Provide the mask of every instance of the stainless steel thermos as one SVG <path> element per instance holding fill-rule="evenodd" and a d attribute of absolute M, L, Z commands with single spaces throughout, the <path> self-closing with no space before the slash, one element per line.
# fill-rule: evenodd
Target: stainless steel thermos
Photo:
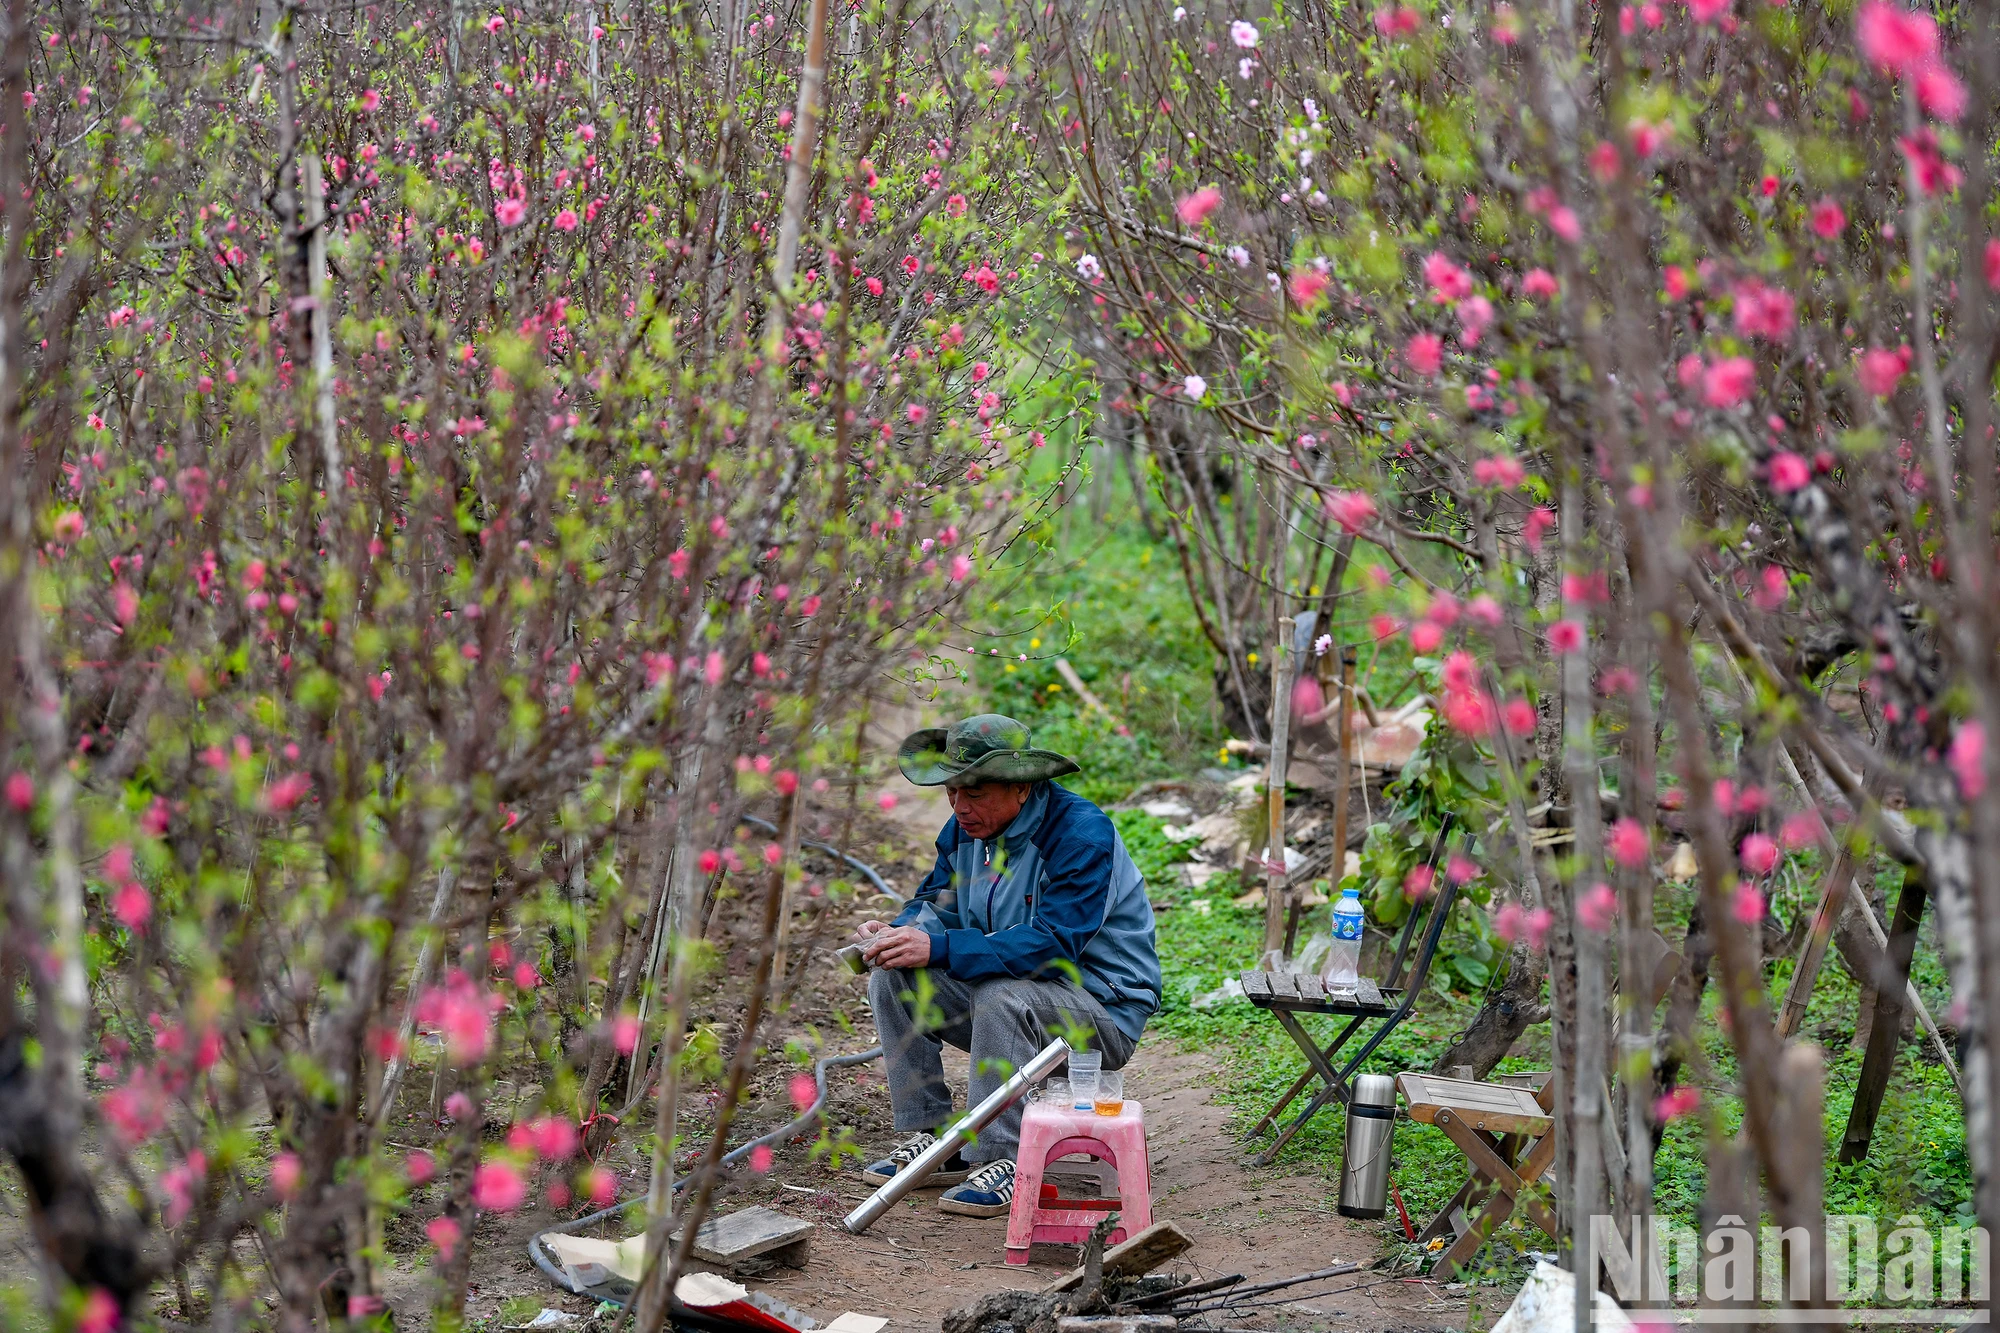
<path fill-rule="evenodd" d="M 1373 1219 L 1385 1216 L 1396 1098 L 1396 1082 L 1390 1075 L 1362 1074 L 1356 1077 L 1347 1113 L 1345 1149 L 1338 1212 L 1347 1217 Z"/>

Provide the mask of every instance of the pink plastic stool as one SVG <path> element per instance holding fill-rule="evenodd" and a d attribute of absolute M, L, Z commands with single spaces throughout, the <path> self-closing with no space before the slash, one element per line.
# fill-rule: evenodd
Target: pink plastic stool
<path fill-rule="evenodd" d="M 1028 1104 L 1023 1115 L 1006 1247 L 1008 1265 L 1027 1265 L 1032 1243 L 1081 1244 L 1114 1205 L 1120 1214 L 1120 1223 L 1109 1239 L 1115 1244 L 1151 1225 L 1149 1160 L 1141 1103 L 1128 1098 L 1117 1117 L 1040 1102 Z M 1043 1177 L 1048 1167 L 1065 1156 L 1080 1153 L 1110 1164 L 1118 1174 L 1118 1200 L 1043 1200 Z"/>

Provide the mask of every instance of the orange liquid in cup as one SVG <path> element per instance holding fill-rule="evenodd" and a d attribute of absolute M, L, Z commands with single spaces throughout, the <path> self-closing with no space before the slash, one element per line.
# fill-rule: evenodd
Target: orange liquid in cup
<path fill-rule="evenodd" d="M 1117 1116 L 1122 1111 L 1123 1099 L 1111 1100 L 1097 1098 L 1093 1104 L 1095 1114 L 1108 1117 Z"/>

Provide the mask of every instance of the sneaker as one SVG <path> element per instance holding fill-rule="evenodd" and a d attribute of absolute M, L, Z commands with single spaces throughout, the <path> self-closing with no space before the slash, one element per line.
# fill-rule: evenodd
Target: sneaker
<path fill-rule="evenodd" d="M 1001 1159 L 981 1167 L 962 1184 L 945 1192 L 938 1201 L 941 1210 L 960 1215 L 976 1217 L 990 1217 L 1006 1213 L 1010 1210 L 1015 1184 L 1015 1163 L 1008 1159 Z"/>
<path fill-rule="evenodd" d="M 904 1141 L 888 1156 L 865 1168 L 862 1173 L 864 1181 L 873 1185 L 885 1184 L 900 1170 L 937 1142 L 936 1135 L 920 1131 Z M 967 1179 L 973 1170 L 958 1152 L 954 1154 L 917 1187 L 924 1188 L 954 1185 Z"/>

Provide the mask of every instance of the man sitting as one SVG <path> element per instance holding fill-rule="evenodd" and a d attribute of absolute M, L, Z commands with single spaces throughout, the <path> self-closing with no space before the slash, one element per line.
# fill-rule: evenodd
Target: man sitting
<path fill-rule="evenodd" d="M 1102 1068 L 1115 1071 L 1127 1062 L 1162 993 L 1153 917 L 1143 880 L 1111 821 L 1098 807 L 1049 780 L 1079 769 L 1064 755 L 1031 748 L 1028 727 L 1008 717 L 989 714 L 911 734 L 899 748 L 899 768 L 913 784 L 944 787 L 954 813 L 937 838 L 937 863 L 893 922 L 865 921 L 856 933 L 873 971 L 868 991 L 885 1054 L 895 1128 L 915 1134 L 863 1172 L 865 1180 L 880 1185 L 929 1147 L 952 1116 L 952 1099 L 943 1077 L 941 1042 L 971 1052 L 970 1104 L 977 1104 L 1057 1035 L 1102 1054 Z M 946 1212 L 984 1217 L 1009 1211 L 1022 1110 L 1018 1101 L 926 1182 L 952 1186 L 939 1199 Z"/>

